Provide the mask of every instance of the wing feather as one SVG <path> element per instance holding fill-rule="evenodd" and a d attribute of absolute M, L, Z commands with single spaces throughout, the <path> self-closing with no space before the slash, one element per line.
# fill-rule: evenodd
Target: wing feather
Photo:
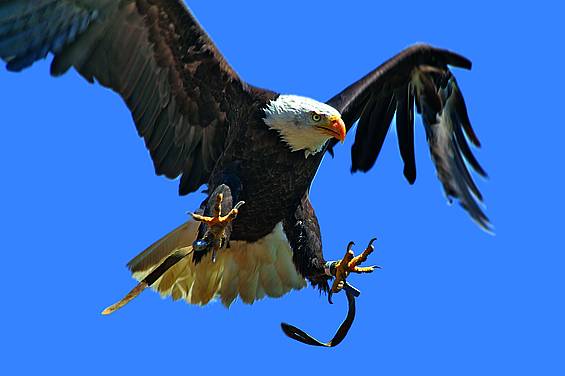
<path fill-rule="evenodd" d="M 381 149 L 389 129 L 395 110 L 396 105 L 393 94 L 382 97 L 375 97 L 376 99 L 367 103 L 359 122 L 359 126 L 355 136 L 355 142 L 351 152 L 352 158 L 352 165 L 351 169 L 353 172 L 359 170 L 366 172 L 373 166 Z"/>
<path fill-rule="evenodd" d="M 416 45 L 405 50 L 345 89 L 327 102 L 341 113 L 348 130 L 359 120 L 352 150 L 352 171 L 367 171 L 374 165 L 395 112 L 399 147 L 404 166 L 404 175 L 411 184 L 416 180 L 416 169 L 414 151 L 414 104 L 422 118 L 432 159 L 439 179 L 448 198 L 456 198 L 469 214 L 484 230 L 491 231 L 491 225 L 479 204 L 484 199 L 469 171 L 468 165 L 481 176 L 486 177 L 486 173 L 475 157 L 467 141 L 478 147 L 480 143 L 470 123 L 463 96 L 455 79 L 448 67 L 448 65 L 471 69 L 471 61 L 450 51 L 438 49 L 427 45 Z M 331 153 L 336 142 L 332 141 L 328 147 Z"/>
<path fill-rule="evenodd" d="M 410 184 L 414 184 L 416 177 L 416 170 L 414 146 L 414 97 L 409 83 L 400 88 L 396 93 L 397 104 L 396 113 L 396 127 L 398 139 L 398 143 L 401 156 L 404 163 L 404 175 Z"/>
<path fill-rule="evenodd" d="M 8 70 L 20 71 L 51 52 L 54 56 L 50 72 L 59 76 L 74 66 L 82 76 L 90 82 L 96 81 L 120 94 L 130 109 L 139 134 L 143 137 L 152 157 L 157 174 L 173 178 L 181 176 L 179 192 L 185 194 L 196 190 L 205 183 L 223 149 L 230 122 L 228 115 L 231 108 L 249 103 L 258 89 L 250 90 L 227 63 L 181 0 L 9 0 L 0 2 L 0 58 L 6 61 Z"/>

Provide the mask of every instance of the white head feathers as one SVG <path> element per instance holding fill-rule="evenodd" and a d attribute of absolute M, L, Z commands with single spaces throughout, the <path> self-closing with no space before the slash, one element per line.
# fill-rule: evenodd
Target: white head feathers
<path fill-rule="evenodd" d="M 265 122 L 270 128 L 278 131 L 281 137 L 288 145 L 292 151 L 304 150 L 307 157 L 320 151 L 325 144 L 331 137 L 316 130 L 316 116 L 328 117 L 340 117 L 339 111 L 330 106 L 309 98 L 293 95 L 280 95 L 277 99 L 269 102 L 265 110 Z"/>

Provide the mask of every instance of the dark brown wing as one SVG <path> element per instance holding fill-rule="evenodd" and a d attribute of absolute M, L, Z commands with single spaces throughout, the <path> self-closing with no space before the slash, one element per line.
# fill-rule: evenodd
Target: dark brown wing
<path fill-rule="evenodd" d="M 301 275 L 308 279 L 313 286 L 327 293 L 329 291 L 328 278 L 324 273 L 325 261 L 322 250 L 322 242 L 320 229 L 318 220 L 309 198 L 308 193 L 306 193 L 294 212 L 287 218 L 283 221 L 284 231 L 293 252 L 293 261 L 296 268 Z"/>
<path fill-rule="evenodd" d="M 482 196 L 471 176 L 468 165 L 481 176 L 487 175 L 475 158 L 467 142 L 469 141 L 478 148 L 480 144 L 471 126 L 463 97 L 454 77 L 447 65 L 471 69 L 471 62 L 462 56 L 446 50 L 437 49 L 427 45 L 416 45 L 403 51 L 331 99 L 327 103 L 340 111 L 348 130 L 358 121 L 354 144 L 352 148 L 352 171 L 368 171 L 374 164 L 380 151 L 394 115 L 396 113 L 396 127 L 401 157 L 404 162 L 404 175 L 411 184 L 416 180 L 416 170 L 414 152 L 414 104 L 422 117 L 432 158 L 439 178 L 447 196 L 456 198 L 478 224 L 487 231 L 492 227 L 480 206 Z M 329 146 L 329 151 L 333 152 L 334 141 Z"/>
<path fill-rule="evenodd" d="M 182 175 L 179 190 L 180 194 L 188 194 L 206 182 L 209 174 L 222 151 L 228 130 L 230 106 L 239 106 L 246 97 L 247 87 L 226 62 L 181 0 L 9 0 L 0 2 L 0 57 L 6 61 L 8 70 L 20 71 L 51 52 L 55 55 L 51 68 L 52 75 L 61 75 L 73 66 L 90 82 L 96 81 L 120 94 L 131 111 L 138 131 L 150 152 L 157 174 L 173 178 Z"/>

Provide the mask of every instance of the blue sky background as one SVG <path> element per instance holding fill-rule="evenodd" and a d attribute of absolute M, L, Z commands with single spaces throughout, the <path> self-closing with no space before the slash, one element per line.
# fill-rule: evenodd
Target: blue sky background
<path fill-rule="evenodd" d="M 370 276 L 351 279 L 362 290 L 357 319 L 347 339 L 336 349 L 311 348 L 288 340 L 278 328 L 281 320 L 295 324 L 327 340 L 344 317 L 346 305 L 342 295 L 332 307 L 311 288 L 249 306 L 237 302 L 228 310 L 216 303 L 203 308 L 163 299 L 149 291 L 118 313 L 104 318 L 99 312 L 135 285 L 124 264 L 149 244 L 185 220 L 185 211 L 195 209 L 203 196 L 177 197 L 177 182 L 154 176 L 152 164 L 125 106 L 117 95 L 81 80 L 75 72 L 58 79 L 49 78 L 47 60 L 18 75 L 0 69 L 1 127 L 0 243 L 2 248 L 2 300 L 0 312 L 0 374 L 231 374 L 236 373 L 281 375 L 344 372 L 366 372 L 383 375 L 565 375 L 563 200 L 563 26 L 563 8 L 541 1 L 529 6 L 492 2 L 334 2 L 330 1 L 242 2 L 190 1 L 195 14 L 242 77 L 256 85 L 325 100 L 403 48 L 419 40 L 455 50 L 474 60 L 472 72 L 456 70 L 475 128 L 484 146 L 477 154 L 492 179 L 479 182 L 497 232 L 494 237 L 479 230 L 460 207 L 447 205 L 431 164 L 420 120 L 416 132 L 418 179 L 412 188 L 405 182 L 394 132 L 390 133 L 375 168 L 370 173 L 349 175 L 351 137 L 337 149 L 337 158 L 325 160 L 312 187 L 312 198 L 322 227 L 325 255 L 330 259 L 340 258 L 349 239 L 358 242 L 360 250 L 372 236 L 380 237 L 372 260 L 385 268 Z M 355 224 L 346 218 L 362 215 L 367 221 Z"/>

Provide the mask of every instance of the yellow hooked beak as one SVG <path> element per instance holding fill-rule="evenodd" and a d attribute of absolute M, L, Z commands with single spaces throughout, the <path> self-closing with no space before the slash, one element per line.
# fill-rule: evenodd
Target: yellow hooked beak
<path fill-rule="evenodd" d="M 340 116 L 336 115 L 328 117 L 326 122 L 317 126 L 321 132 L 339 140 L 339 141 L 343 143 L 346 135 L 346 128 L 344 123 Z"/>

